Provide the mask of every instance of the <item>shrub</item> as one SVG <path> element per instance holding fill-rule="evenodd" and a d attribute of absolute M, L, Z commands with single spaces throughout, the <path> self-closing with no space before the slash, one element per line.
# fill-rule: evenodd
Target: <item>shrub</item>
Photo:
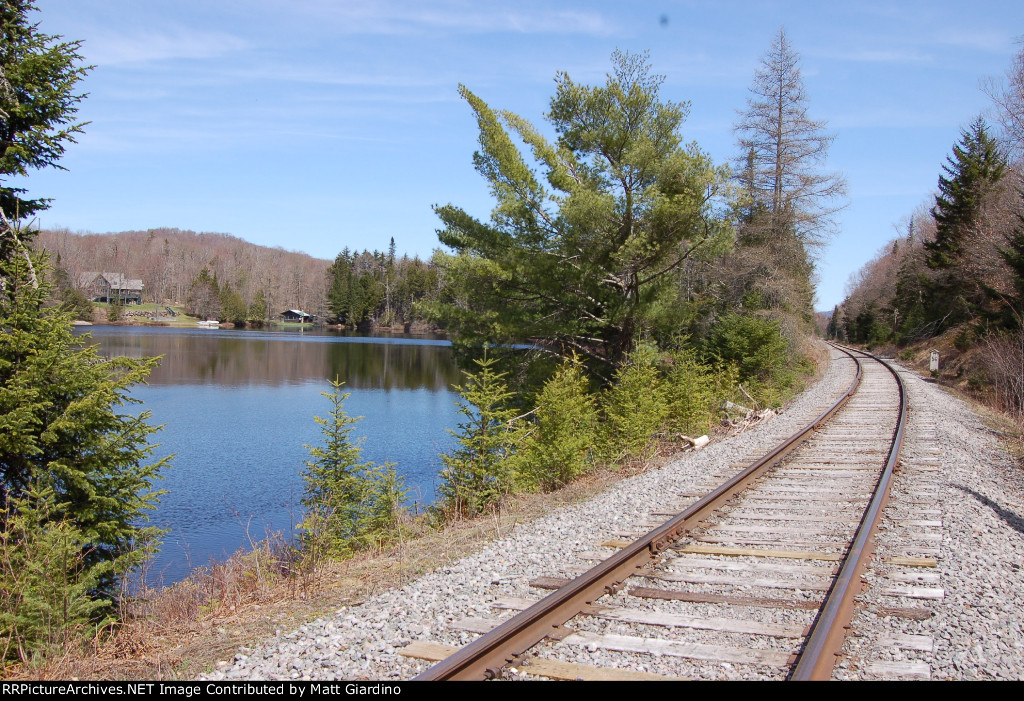
<path fill-rule="evenodd" d="M 324 443 L 318 446 L 306 446 L 312 459 L 307 461 L 303 473 L 305 492 L 302 503 L 307 515 L 300 526 L 304 532 L 303 545 L 307 559 L 314 568 L 324 555 L 344 556 L 373 543 L 386 542 L 397 521 L 405 495 L 403 484 L 391 463 L 376 467 L 372 462 L 361 463 L 361 442 L 351 440 L 350 434 L 360 417 L 349 417 L 342 406 L 350 394 L 341 392 L 342 383 L 336 379 L 330 383 L 333 391 L 321 393 L 331 403 L 329 418 L 313 417 L 322 428 Z"/>
<path fill-rule="evenodd" d="M 603 394 L 604 436 L 604 454 L 610 461 L 632 456 L 642 460 L 648 458 L 665 426 L 670 414 L 670 401 L 667 395 L 665 384 L 658 370 L 656 352 L 651 346 L 641 345 L 616 372 L 613 385 Z"/>
<path fill-rule="evenodd" d="M 56 516 L 53 490 L 45 487 L 14 498 L 7 495 L 0 531 L 0 659 L 29 662 L 62 649 L 81 636 L 82 632 L 103 623 L 105 602 L 90 594 L 102 584 L 99 568 L 88 566 L 85 555 L 90 551 L 88 538 L 73 522 Z"/>
<path fill-rule="evenodd" d="M 676 351 L 667 356 L 665 392 L 668 406 L 668 425 L 671 430 L 688 435 L 701 435 L 711 423 L 714 411 L 724 393 L 720 383 L 721 376 L 712 366 L 698 362 L 690 351 Z"/>
<path fill-rule="evenodd" d="M 438 488 L 440 507 L 447 516 L 478 515 L 511 492 L 513 485 L 513 465 L 506 459 L 511 456 L 520 433 L 512 424 L 517 412 L 507 404 L 513 396 L 505 381 L 506 373 L 496 373 L 493 368 L 496 361 L 488 356 L 485 348 L 484 359 L 474 360 L 480 371 L 466 374 L 467 382 L 455 388 L 461 397 L 459 412 L 465 419 L 456 430 L 448 430 L 457 440 L 458 446 L 452 453 L 440 455 L 444 466 L 440 474 L 442 481 Z"/>
<path fill-rule="evenodd" d="M 718 358 L 726 362 L 735 364 L 739 371 L 739 381 L 743 382 L 755 379 L 766 380 L 786 365 L 789 342 L 782 336 L 780 322 L 757 316 L 747 316 L 731 313 L 722 316 L 712 329 L 704 346 L 705 356 Z"/>
<path fill-rule="evenodd" d="M 546 383 L 538 396 L 533 422 L 514 459 L 515 471 L 518 479 L 528 488 L 553 489 L 563 485 L 585 471 L 594 458 L 594 451 L 597 440 L 597 412 L 595 398 L 588 393 L 589 384 L 579 360 L 574 358 L 565 362 Z"/>

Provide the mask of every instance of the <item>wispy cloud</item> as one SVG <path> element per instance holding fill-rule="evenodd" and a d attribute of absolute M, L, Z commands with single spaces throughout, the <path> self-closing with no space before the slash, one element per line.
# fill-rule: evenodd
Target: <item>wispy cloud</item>
<path fill-rule="evenodd" d="M 83 47 L 83 53 L 89 62 L 102 66 L 120 66 L 151 63 L 178 59 L 203 59 L 214 58 L 246 48 L 248 43 L 239 37 L 225 32 L 198 31 L 182 27 L 158 31 L 144 31 L 129 33 L 101 30 L 92 33 Z"/>
<path fill-rule="evenodd" d="M 944 109 L 938 105 L 924 105 L 919 107 L 903 106 L 885 106 L 872 108 L 868 107 L 836 113 L 829 116 L 829 127 L 836 130 L 849 129 L 906 129 L 940 127 L 956 121 L 956 111 L 952 109 Z"/>
<path fill-rule="evenodd" d="M 377 0 L 360 0 L 341 3 L 327 2 L 292 6 L 291 11 L 331 20 L 335 24 L 330 29 L 350 34 L 407 35 L 435 32 L 470 33 L 474 34 L 500 32 L 605 35 L 612 33 L 616 27 L 602 15 L 592 11 L 554 9 L 542 4 L 522 5 L 512 8 L 496 4 L 456 1 L 426 4 L 417 2 L 381 2 Z"/>
<path fill-rule="evenodd" d="M 996 53 L 1012 53 L 1014 35 L 1011 31 L 955 29 L 937 32 L 934 36 L 934 40 L 937 44 Z"/>

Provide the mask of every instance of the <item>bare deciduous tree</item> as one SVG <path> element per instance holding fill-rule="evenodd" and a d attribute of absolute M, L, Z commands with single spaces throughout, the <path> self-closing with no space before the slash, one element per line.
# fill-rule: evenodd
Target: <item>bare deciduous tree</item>
<path fill-rule="evenodd" d="M 1005 74 L 1005 81 L 990 79 L 984 82 L 983 89 L 996 106 L 997 118 L 1002 128 L 1002 141 L 1008 155 L 1014 162 L 1024 158 L 1024 37 L 1017 41 L 1021 47 Z"/>
<path fill-rule="evenodd" d="M 806 246 L 815 247 L 825 242 L 833 230 L 833 215 L 843 206 L 839 203 L 845 192 L 845 181 L 840 175 L 821 170 L 835 136 L 827 133 L 825 122 L 813 120 L 808 116 L 808 100 L 801 75 L 798 56 L 787 39 L 784 29 L 780 29 L 755 76 L 747 106 L 734 129 L 739 136 L 740 156 L 737 170 L 741 181 L 752 200 L 752 210 L 766 214 L 767 237 L 777 240 L 793 235 Z"/>

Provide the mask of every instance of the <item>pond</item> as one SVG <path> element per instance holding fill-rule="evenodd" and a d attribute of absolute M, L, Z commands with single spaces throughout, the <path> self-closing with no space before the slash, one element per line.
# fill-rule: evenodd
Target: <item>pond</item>
<path fill-rule="evenodd" d="M 272 532 L 292 533 L 301 518 L 302 471 L 310 445 L 322 443 L 322 433 L 313 416 L 327 417 L 331 405 L 320 393 L 331 389 L 328 381 L 338 378 L 351 395 L 343 407 L 350 416 L 362 416 L 351 435 L 364 439 L 362 459 L 378 463 L 393 462 L 405 478 L 411 508 L 421 509 L 432 502 L 441 464 L 438 454 L 449 451 L 454 440 L 446 430 L 458 426 L 457 396 L 450 388 L 462 381 L 447 340 L 416 336 L 369 336 L 317 330 L 280 330 L 266 331 L 145 327 L 98 326 L 88 329 L 104 356 L 163 356 L 147 385 L 136 386 L 131 393 L 152 414 L 151 423 L 165 427 L 153 437 L 155 459 L 174 453 L 173 464 L 157 486 L 167 490 L 150 522 L 170 529 L 152 569 L 157 581 L 167 585 L 184 577 L 192 568 L 226 556 Z"/>

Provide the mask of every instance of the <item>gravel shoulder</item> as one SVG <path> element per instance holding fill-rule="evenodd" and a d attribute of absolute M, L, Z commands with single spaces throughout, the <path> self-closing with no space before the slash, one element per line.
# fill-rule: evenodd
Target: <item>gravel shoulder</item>
<path fill-rule="evenodd" d="M 866 575 L 867 586 L 835 676 L 841 679 L 1024 679 L 1024 482 L 1024 471 L 1000 446 L 994 434 L 967 404 L 909 371 L 902 371 L 911 400 L 909 435 L 880 534 L 875 567 Z M 933 558 L 936 567 L 908 567 L 891 564 L 893 557 Z"/>
<path fill-rule="evenodd" d="M 1024 483 L 1020 469 L 1001 451 L 988 430 L 964 403 L 906 372 L 911 392 L 911 437 L 893 499 L 888 509 L 877 560 L 882 563 L 896 552 L 938 550 L 936 569 L 942 584 L 927 583 L 919 588 L 943 588 L 943 599 L 909 599 L 890 596 L 892 568 L 872 569 L 855 624 L 855 636 L 837 670 L 837 678 L 1024 678 L 1024 587 L 1019 569 L 1024 560 Z M 603 542 L 649 531 L 651 512 L 663 509 L 666 497 L 717 485 L 733 464 L 758 456 L 818 414 L 850 385 L 854 364 L 835 353 L 824 377 L 782 413 L 748 431 L 715 442 L 703 450 L 686 453 L 663 467 L 621 481 L 589 500 L 559 508 L 537 521 L 517 524 L 512 531 L 452 565 L 433 571 L 399 589 L 394 589 L 236 653 L 202 678 L 213 680 L 314 679 L 409 679 L 430 665 L 401 655 L 400 649 L 415 639 L 457 646 L 469 642 L 476 635 L 451 629 L 451 623 L 468 616 L 489 619 L 508 618 L 489 604 L 501 597 L 539 598 L 540 593 L 527 584 L 535 577 L 571 576 L 592 564 L 588 557 Z M 928 636 L 934 641 L 931 651 L 906 650 L 892 639 L 917 641 Z M 928 609 L 927 620 L 880 614 L 913 608 Z M 741 666 L 718 669 L 711 678 L 749 678 Z M 628 664 L 642 671 L 646 663 L 639 657 Z M 908 533 L 929 537 L 909 541 Z"/>

